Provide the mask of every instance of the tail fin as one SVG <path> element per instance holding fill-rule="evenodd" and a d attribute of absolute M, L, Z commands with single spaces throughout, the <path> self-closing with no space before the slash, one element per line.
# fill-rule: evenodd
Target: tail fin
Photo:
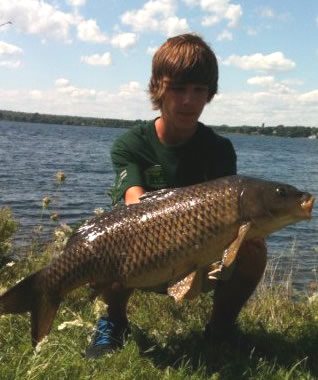
<path fill-rule="evenodd" d="M 27 312 L 31 312 L 31 329 L 32 345 L 34 346 L 48 334 L 50 330 L 60 303 L 60 299 L 50 296 L 41 285 L 39 280 L 40 272 L 37 272 L 24 279 L 6 292 L 0 296 L 0 314 L 10 314 L 8 313 L 18 314 Z"/>
<path fill-rule="evenodd" d="M 21 281 L 14 286 L 2 295 L 0 297 L 0 314 L 6 314 L 13 313 L 13 314 L 26 312 L 31 311 L 32 306 L 33 290 L 35 279 L 38 273 L 34 273 Z"/>

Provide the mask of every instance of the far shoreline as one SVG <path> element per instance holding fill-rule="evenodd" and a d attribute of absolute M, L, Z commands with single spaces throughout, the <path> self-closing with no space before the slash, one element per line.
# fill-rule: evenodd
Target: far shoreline
<path fill-rule="evenodd" d="M 144 120 L 138 119 L 134 120 L 88 117 L 61 115 L 33 113 L 14 111 L 0 110 L 0 121 L 26 122 L 33 123 L 54 124 L 58 125 L 96 127 L 111 128 L 128 128 L 140 125 L 144 125 L 150 120 Z M 318 127 L 302 126 L 286 126 L 282 125 L 272 126 L 265 126 L 263 122 L 261 126 L 249 126 L 243 125 L 239 126 L 217 125 L 207 125 L 217 132 L 227 134 L 231 133 L 249 135 L 259 135 L 285 137 L 300 137 L 314 139 L 318 139 Z"/>

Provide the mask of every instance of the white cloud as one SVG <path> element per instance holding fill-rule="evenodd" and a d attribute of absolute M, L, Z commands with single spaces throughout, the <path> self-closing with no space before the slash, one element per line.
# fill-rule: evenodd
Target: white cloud
<path fill-rule="evenodd" d="M 262 18 L 276 20 L 283 21 L 287 21 L 290 17 L 290 13 L 286 12 L 282 13 L 279 13 L 275 11 L 271 8 L 267 7 L 262 7 L 258 12 Z"/>
<path fill-rule="evenodd" d="M 257 76 L 248 79 L 247 83 L 253 85 L 257 85 L 266 86 L 271 85 L 273 84 L 275 80 L 274 76 Z"/>
<path fill-rule="evenodd" d="M 55 85 L 58 87 L 65 87 L 69 85 L 70 81 L 67 79 L 63 78 L 59 78 L 55 80 Z"/>
<path fill-rule="evenodd" d="M 281 81 L 283 83 L 288 86 L 300 86 L 304 84 L 304 82 L 303 81 L 298 79 L 293 78 L 291 79 L 285 79 Z"/>
<path fill-rule="evenodd" d="M 168 36 L 171 36 L 189 31 L 189 27 L 186 18 L 179 18 L 175 15 L 176 9 L 176 0 L 151 0 L 146 2 L 142 8 L 125 12 L 121 17 L 121 22 L 124 24 L 129 25 L 136 31 L 158 31 Z"/>
<path fill-rule="evenodd" d="M 156 46 L 152 46 L 154 47 L 148 47 L 147 50 L 147 54 L 151 55 L 151 56 L 155 54 L 155 53 L 158 49 L 160 47 Z"/>
<path fill-rule="evenodd" d="M 191 6 L 196 6 L 200 4 L 200 0 L 184 0 L 182 1 L 188 5 L 188 6 L 193 7 Z"/>
<path fill-rule="evenodd" d="M 36 0 L 0 0 L 0 12 L 1 18 L 13 21 L 14 28 L 23 33 L 40 35 L 42 42 L 49 38 L 53 38 L 67 42 L 71 42 L 70 32 L 72 27 L 77 27 L 77 35 L 80 40 L 88 42 L 103 43 L 108 42 L 108 38 L 106 34 L 101 32 L 95 20 L 91 19 L 85 20 L 76 10 L 70 13 L 60 11 L 55 1 L 52 5 L 48 2 Z M 86 0 L 68 0 L 68 4 L 77 7 L 85 5 Z"/>
<path fill-rule="evenodd" d="M 258 32 L 255 28 L 249 27 L 247 27 L 247 34 L 250 36 L 255 36 L 259 33 Z"/>
<path fill-rule="evenodd" d="M 89 99 L 94 99 L 96 95 L 96 91 L 93 89 L 81 89 L 73 88 L 71 95 L 74 98 L 84 98 L 82 97 Z"/>
<path fill-rule="evenodd" d="M 221 19 L 218 16 L 214 15 L 208 15 L 210 16 L 205 16 L 202 21 L 202 25 L 205 26 L 213 26 L 220 22 Z"/>
<path fill-rule="evenodd" d="M 280 124 L 287 125 L 304 125 L 304 114 L 306 114 L 306 120 L 305 125 L 312 126 L 317 126 L 317 119 L 315 115 L 316 104 L 308 105 L 308 102 L 305 106 L 300 100 L 302 95 L 297 93 L 281 93 L 274 91 L 263 90 L 258 92 L 247 92 L 225 93 L 216 96 L 214 100 L 205 109 L 202 115 L 202 121 L 214 125 L 222 124 L 233 125 L 260 125 L 264 122 L 267 125 L 275 126 Z M 246 112 L 246 106 L 248 103 L 248 112 Z M 227 112 L 231 108 L 231 113 Z"/>
<path fill-rule="evenodd" d="M 135 96 L 136 92 L 140 91 L 141 90 L 141 86 L 139 82 L 135 81 L 132 81 L 127 84 L 120 86 L 119 96 L 127 98 L 128 97 Z"/>
<path fill-rule="evenodd" d="M 149 119 L 155 117 L 156 114 L 151 108 L 149 97 L 146 91 L 139 82 L 135 81 L 128 82 L 112 92 L 96 90 L 92 88 L 84 88 L 77 86 L 65 78 L 60 78 L 55 81 L 55 85 L 52 89 L 45 91 L 39 91 L 35 89 L 25 90 L 5 90 L 0 88 L 0 104 L 3 109 L 31 112 L 54 113 L 53 114 L 87 116 L 126 119 Z"/>
<path fill-rule="evenodd" d="M 0 67 L 4 67 L 8 68 L 13 69 L 19 68 L 22 64 L 20 60 L 14 58 L 15 56 L 20 55 L 24 52 L 23 51 L 22 49 L 14 45 L 6 43 L 7 42 L 0 41 Z"/>
<path fill-rule="evenodd" d="M 82 6 L 86 4 L 86 0 L 67 0 L 67 3 L 74 7 L 78 7 Z"/>
<path fill-rule="evenodd" d="M 237 5 L 229 4 L 227 9 L 224 15 L 225 19 L 228 19 L 229 21 L 228 26 L 231 27 L 236 27 L 238 24 L 239 20 L 243 14 L 242 9 L 240 5 Z"/>
<path fill-rule="evenodd" d="M 248 84 L 253 85 L 261 86 L 269 90 L 267 91 L 284 94 L 296 92 L 290 88 L 289 87 L 286 83 L 283 83 L 283 81 L 276 81 L 275 77 L 273 76 L 257 76 L 255 77 L 249 78 L 247 81 Z"/>
<path fill-rule="evenodd" d="M 0 67 L 4 67 L 11 68 L 15 69 L 20 67 L 21 65 L 21 61 L 19 60 L 14 60 L 16 61 L 10 60 L 0 60 Z"/>
<path fill-rule="evenodd" d="M 88 100 L 94 98 L 96 94 L 96 90 L 92 89 L 80 88 L 75 87 L 70 84 L 70 81 L 64 78 L 60 78 L 55 81 L 56 91 L 57 96 L 60 96 L 60 99 L 63 99 L 64 95 L 70 99 L 76 99 L 85 98 Z M 43 91 L 40 96 L 45 95 L 45 96 L 46 98 L 48 94 L 47 92 L 46 96 Z M 70 101 L 65 99 L 66 103 Z"/>
<path fill-rule="evenodd" d="M 299 96 L 299 100 L 304 103 L 314 103 L 318 104 L 318 90 L 314 90 L 303 94 Z"/>
<path fill-rule="evenodd" d="M 285 71 L 293 69 L 296 65 L 292 60 L 285 58 L 283 53 L 279 52 L 275 52 L 267 55 L 265 55 L 258 53 L 248 56 L 242 56 L 232 55 L 222 63 L 229 66 L 236 66 L 244 70 L 270 71 Z"/>
<path fill-rule="evenodd" d="M 18 31 L 29 34 L 37 34 L 44 38 L 53 38 L 66 41 L 69 41 L 70 27 L 78 22 L 78 16 L 60 11 L 57 7 L 52 5 L 45 1 L 29 0 L 2 0 L 0 4 L 0 13 L 2 19 L 11 20 Z"/>
<path fill-rule="evenodd" d="M 98 65 L 107 66 L 111 64 L 111 56 L 109 52 L 107 52 L 102 55 L 96 54 L 89 56 L 82 56 L 80 61 L 90 65 Z"/>
<path fill-rule="evenodd" d="M 38 100 L 42 99 L 43 95 L 42 91 L 38 90 L 31 90 L 29 93 L 31 97 L 32 98 Z"/>
<path fill-rule="evenodd" d="M 14 45 L 6 43 L 7 42 L 0 41 L 0 55 L 13 55 L 22 54 L 23 50 L 20 48 Z"/>
<path fill-rule="evenodd" d="M 189 27 L 186 19 L 184 18 L 181 19 L 176 16 L 171 16 L 161 22 L 163 31 L 165 31 L 167 36 L 170 37 L 187 32 L 189 31 Z"/>
<path fill-rule="evenodd" d="M 203 17 L 202 24 L 204 26 L 211 26 L 216 24 L 224 20 L 228 20 L 228 27 L 236 27 L 243 13 L 242 8 L 239 4 L 232 4 L 230 0 L 184 0 L 184 2 L 190 6 L 200 6 L 200 8 L 208 14 Z"/>
<path fill-rule="evenodd" d="M 115 36 L 111 39 L 111 44 L 115 47 L 117 47 L 121 49 L 125 49 L 131 47 L 135 45 L 137 40 L 137 35 L 134 33 L 122 33 Z"/>
<path fill-rule="evenodd" d="M 273 9 L 269 8 L 265 8 L 261 9 L 260 13 L 262 17 L 267 18 L 273 18 L 275 17 L 275 13 Z"/>
<path fill-rule="evenodd" d="M 4 90 L 0 88 L 0 103 L 2 108 L 30 112 L 38 112 L 59 114 L 127 119 L 151 119 L 159 113 L 151 110 L 151 106 L 147 92 L 139 82 L 133 81 L 127 83 L 114 92 L 100 91 L 90 88 L 82 88 L 75 85 L 65 78 L 58 78 L 55 82 L 55 87 L 47 91 L 31 90 Z M 241 92 L 223 93 L 217 96 L 205 109 L 201 118 L 204 123 L 218 125 L 223 124 L 234 125 L 261 125 L 264 121 L 265 125 L 307 125 L 318 126 L 317 117 L 318 89 L 306 93 L 296 92 L 282 93 L 265 88 L 260 91 L 254 92 L 249 91 Z M 253 80 L 256 85 L 268 82 L 278 83 L 273 79 L 265 77 Z M 245 111 L 248 103 L 248 112 Z M 304 123 L 304 115 L 306 115 L 306 120 Z"/>
<path fill-rule="evenodd" d="M 227 30 L 225 30 L 217 36 L 217 40 L 220 41 L 229 40 L 233 40 L 233 36 L 232 33 Z"/>
<path fill-rule="evenodd" d="M 96 20 L 90 19 L 88 20 L 82 20 L 77 26 L 77 34 L 79 39 L 83 41 L 89 42 L 102 43 L 108 42 L 108 38 L 106 34 L 102 33 L 101 32 L 99 27 L 96 22 Z"/>

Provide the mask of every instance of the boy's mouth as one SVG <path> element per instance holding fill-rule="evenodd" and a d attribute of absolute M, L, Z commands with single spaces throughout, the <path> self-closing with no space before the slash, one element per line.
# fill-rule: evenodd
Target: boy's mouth
<path fill-rule="evenodd" d="M 198 114 L 196 112 L 192 112 L 186 111 L 187 112 L 180 111 L 182 112 L 178 112 L 179 115 L 187 117 L 194 117 Z"/>

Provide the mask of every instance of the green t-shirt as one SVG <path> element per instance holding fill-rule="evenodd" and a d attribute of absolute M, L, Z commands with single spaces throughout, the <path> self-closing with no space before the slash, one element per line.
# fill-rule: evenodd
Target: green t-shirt
<path fill-rule="evenodd" d="M 145 125 L 135 127 L 119 137 L 112 146 L 111 156 L 116 176 L 115 184 L 112 190 L 112 200 L 114 205 L 124 197 L 125 191 L 131 186 L 142 186 L 147 191 L 151 191 L 165 188 L 180 187 L 191 185 L 224 176 L 236 174 L 236 155 L 230 140 L 217 134 L 210 128 L 200 123 L 194 135 L 186 143 L 175 146 L 164 146 L 159 140 L 156 134 L 154 120 Z"/>

